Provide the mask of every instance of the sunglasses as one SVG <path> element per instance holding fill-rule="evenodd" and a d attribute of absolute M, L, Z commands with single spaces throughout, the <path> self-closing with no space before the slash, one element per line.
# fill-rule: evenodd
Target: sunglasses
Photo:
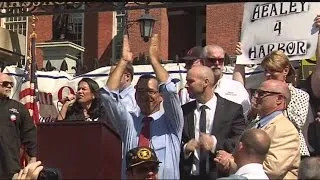
<path fill-rule="evenodd" d="M 220 62 L 220 64 L 224 62 L 224 58 L 206 58 L 207 60 L 213 62 L 217 62 L 217 60 L 219 64 Z"/>
<path fill-rule="evenodd" d="M 3 87 L 8 87 L 9 84 L 12 88 L 14 85 L 14 83 L 9 81 L 2 81 L 4 82 L 0 82 L 0 85 Z"/>
<path fill-rule="evenodd" d="M 259 89 L 257 89 L 256 91 L 255 89 L 254 95 L 260 97 L 260 98 L 265 97 L 271 95 L 275 95 L 275 94 L 279 95 L 283 95 L 281 94 L 283 93 L 271 91 L 267 91 Z"/>

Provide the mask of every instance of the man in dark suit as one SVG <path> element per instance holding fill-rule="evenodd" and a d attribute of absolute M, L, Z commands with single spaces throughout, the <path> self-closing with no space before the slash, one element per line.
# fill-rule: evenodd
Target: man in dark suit
<path fill-rule="evenodd" d="M 212 70 L 208 67 L 204 66 L 192 67 L 187 73 L 186 84 L 190 98 L 197 99 L 185 104 L 182 107 L 184 115 L 184 127 L 182 137 L 182 148 L 180 160 L 180 175 L 181 179 L 214 179 L 227 175 L 222 173 L 222 172 L 218 174 L 218 170 L 214 160 L 216 150 L 220 150 L 222 149 L 228 152 L 232 152 L 238 139 L 245 128 L 245 122 L 243 114 L 242 106 L 223 98 L 214 92 L 215 80 Z"/>

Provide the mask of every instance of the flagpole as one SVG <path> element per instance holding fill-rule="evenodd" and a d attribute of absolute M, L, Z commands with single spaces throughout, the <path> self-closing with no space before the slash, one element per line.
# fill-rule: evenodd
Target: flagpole
<path fill-rule="evenodd" d="M 39 124 L 39 114 L 38 107 L 39 109 L 37 102 L 38 90 L 36 72 L 36 46 L 36 40 L 37 36 L 36 31 L 36 23 L 38 20 L 38 18 L 36 16 L 32 15 L 32 33 L 31 33 L 29 38 L 31 43 L 30 46 L 31 53 L 30 54 L 30 60 L 29 62 L 31 66 L 30 69 L 30 82 L 33 87 L 32 90 L 33 88 L 33 119 L 36 125 Z"/>
<path fill-rule="evenodd" d="M 30 61 L 31 67 L 31 82 L 35 82 L 34 80 L 36 79 L 35 74 L 36 69 L 35 52 L 35 48 L 36 50 L 35 44 L 37 36 L 36 31 L 36 22 L 38 19 L 36 16 L 32 15 L 32 33 L 31 33 L 29 38 L 31 41 L 31 58 L 30 56 L 31 62 Z"/>

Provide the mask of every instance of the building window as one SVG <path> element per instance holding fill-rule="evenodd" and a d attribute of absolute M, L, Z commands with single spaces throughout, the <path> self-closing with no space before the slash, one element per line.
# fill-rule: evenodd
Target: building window
<path fill-rule="evenodd" d="M 11 31 L 16 32 L 20 34 L 26 35 L 27 31 L 27 17 L 25 16 L 17 16 L 15 17 L 7 17 L 5 20 L 5 28 Z M 21 8 L 13 8 L 12 10 L 14 14 L 19 13 L 20 13 L 25 9 Z"/>
<path fill-rule="evenodd" d="M 117 61 L 121 58 L 122 50 L 123 37 L 126 24 L 127 13 L 124 9 L 123 11 L 117 11 L 116 14 L 116 21 L 117 21 L 116 25 L 116 29 L 115 44 L 115 60 Z"/>
<path fill-rule="evenodd" d="M 82 13 L 71 13 L 70 15 L 69 13 L 68 23 L 70 26 L 70 28 L 72 36 L 70 37 L 73 37 L 69 39 L 70 41 L 81 46 L 83 45 L 82 43 L 83 25 L 84 14 Z"/>

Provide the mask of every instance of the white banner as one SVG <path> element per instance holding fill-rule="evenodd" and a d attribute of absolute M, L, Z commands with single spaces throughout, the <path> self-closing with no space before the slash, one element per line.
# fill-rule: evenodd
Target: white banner
<path fill-rule="evenodd" d="M 42 117 L 42 121 L 49 121 L 58 117 L 58 110 L 63 105 L 57 101 L 66 96 L 70 93 L 75 93 L 77 90 L 77 85 L 80 80 L 84 77 L 92 78 L 94 80 L 98 83 L 100 87 L 105 86 L 107 79 L 109 75 L 110 67 L 103 67 L 87 73 L 76 77 L 72 76 L 63 71 L 51 71 L 49 72 L 37 71 L 37 77 L 39 94 L 40 108 L 40 116 Z M 184 88 L 186 75 L 186 71 L 184 68 L 184 63 L 176 64 L 175 62 L 170 64 L 164 64 L 165 69 L 170 73 L 171 78 L 175 79 L 175 82 L 177 82 L 177 92 L 182 88 Z M 3 72 L 8 74 L 14 77 L 15 86 L 12 91 L 12 98 L 19 101 L 19 94 L 21 86 L 23 73 L 23 69 L 18 68 L 14 66 L 7 66 Z M 263 79 L 263 75 L 262 71 L 260 67 L 256 67 L 252 68 L 246 68 L 246 78 L 247 88 L 254 88 L 258 86 Z M 136 83 L 139 77 L 143 74 L 149 73 L 154 74 L 151 65 L 134 65 L 134 75 L 133 84 L 137 84 Z M 224 75 L 229 78 L 232 78 L 233 68 L 229 66 L 225 66 Z"/>
<path fill-rule="evenodd" d="M 317 42 L 317 36 L 318 29 L 314 24 L 314 19 L 318 13 L 320 15 L 320 3 L 316 2 L 247 2 L 244 6 L 244 13 L 242 25 L 241 39 L 243 54 L 237 57 L 237 64 L 259 64 L 266 55 L 275 50 L 282 50 L 288 56 L 290 60 L 298 60 L 311 58 L 315 53 Z"/>

